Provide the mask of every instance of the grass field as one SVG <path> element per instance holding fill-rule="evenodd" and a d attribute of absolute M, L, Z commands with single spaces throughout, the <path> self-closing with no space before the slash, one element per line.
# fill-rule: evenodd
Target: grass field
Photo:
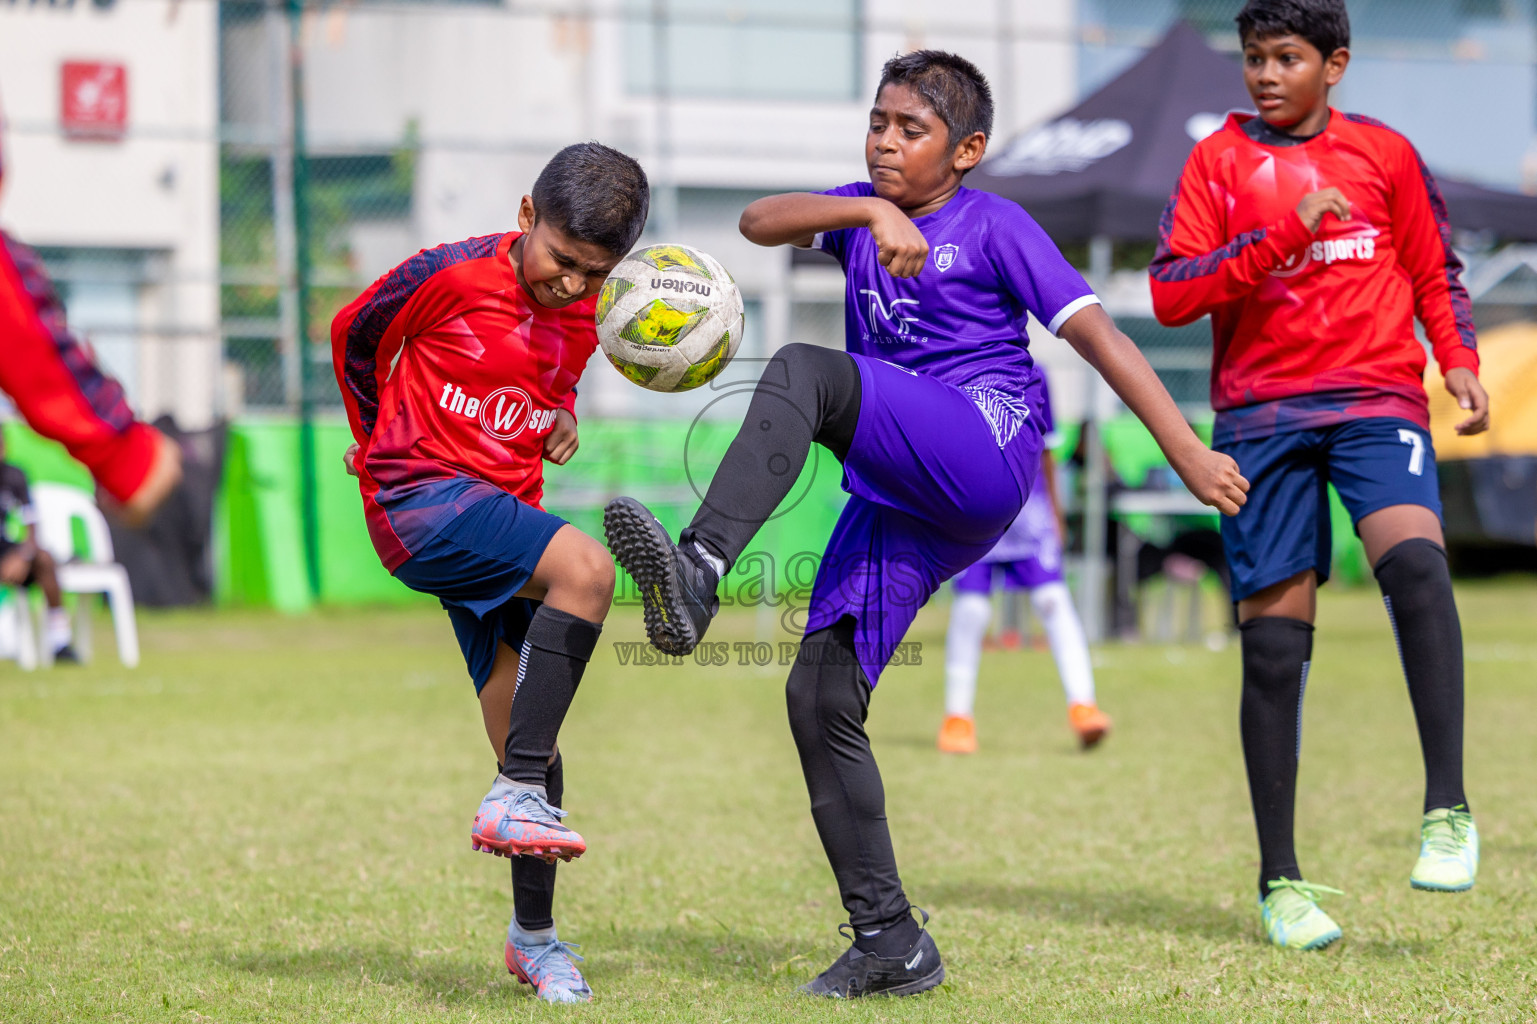
<path fill-rule="evenodd" d="M 597 1001 L 584 1008 L 544 1007 L 499 966 L 510 901 L 506 862 L 470 852 L 466 828 L 494 768 L 446 621 L 438 611 L 331 612 L 300 618 L 222 612 L 145 616 L 145 666 L 130 673 L 111 664 L 32 675 L 0 670 L 0 1020 L 250 1021 L 779 1020 L 1530 1020 L 1537 1014 L 1537 585 L 1526 579 L 1460 588 L 1469 652 L 1468 778 L 1486 855 L 1476 891 L 1458 896 L 1412 893 L 1406 879 L 1416 851 L 1421 774 L 1410 709 L 1376 593 L 1325 591 L 1304 729 L 1299 848 L 1309 876 L 1347 891 L 1329 903 L 1347 938 L 1326 954 L 1283 954 L 1260 943 L 1252 889 L 1256 858 L 1237 737 L 1237 650 L 1112 645 L 1096 653 L 1102 699 L 1119 727 L 1101 750 L 1084 757 L 1073 747 L 1048 655 L 989 654 L 979 705 L 982 753 L 944 760 L 931 749 L 940 703 L 943 606 L 927 610 L 913 638 L 925 644 L 923 665 L 890 672 L 873 701 L 871 730 L 885 772 L 892 829 L 910 898 L 930 911 L 950 981 L 925 998 L 845 1005 L 802 1002 L 791 992 L 840 952 L 838 899 L 813 830 L 782 706 L 783 668 L 622 667 L 606 645 L 589 672 L 563 736 L 572 822 L 590 841 L 589 855 L 562 870 L 557 912 L 564 937 L 582 943 Z M 760 619 L 737 612 L 711 638 L 752 640 Z M 619 609 L 604 642 L 639 639 L 636 609 Z"/>

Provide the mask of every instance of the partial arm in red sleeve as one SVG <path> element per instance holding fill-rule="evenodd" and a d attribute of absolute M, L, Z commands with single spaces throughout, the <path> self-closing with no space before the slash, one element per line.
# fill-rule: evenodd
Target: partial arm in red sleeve
<path fill-rule="evenodd" d="M 180 478 L 180 449 L 153 428 L 135 419 L 119 383 L 102 373 L 86 351 L 67 330 L 63 307 L 34 252 L 0 233 L 0 342 L 5 348 L 0 363 L 0 389 L 10 396 L 25 421 L 36 431 L 63 444 L 71 455 L 85 465 L 104 490 L 122 505 L 132 520 L 148 513 L 171 491 Z"/>
<path fill-rule="evenodd" d="M 1416 315 L 1425 328 L 1443 376 L 1454 368 L 1465 368 L 1477 373 L 1479 362 L 1470 298 L 1460 279 L 1462 265 L 1451 245 L 1451 229 L 1442 197 L 1434 178 L 1413 147 L 1404 139 L 1402 159 L 1397 163 L 1390 201 L 1393 221 L 1393 233 L 1398 260 L 1411 277 Z"/>
<path fill-rule="evenodd" d="M 1187 163 L 1180 182 L 1160 218 L 1158 247 L 1149 270 L 1155 316 L 1168 327 L 1187 324 L 1251 292 L 1271 273 L 1310 243 L 1312 235 L 1295 212 L 1290 212 L 1276 224 L 1230 238 L 1226 237 L 1224 218 L 1209 175 L 1198 149 Z"/>
<path fill-rule="evenodd" d="M 358 443 L 366 448 L 377 421 L 381 365 L 388 367 L 405 339 L 397 334 L 392 345 L 384 343 L 394 318 L 406 299 L 392 294 L 392 279 L 398 272 L 398 268 L 377 281 L 351 303 L 338 312 L 331 325 L 333 367 L 341 392 L 352 433 Z"/>

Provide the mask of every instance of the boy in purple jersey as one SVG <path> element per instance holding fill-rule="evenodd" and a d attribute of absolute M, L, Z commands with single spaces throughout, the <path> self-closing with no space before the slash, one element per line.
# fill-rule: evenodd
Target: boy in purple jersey
<path fill-rule="evenodd" d="M 972 64 L 947 52 L 917 51 L 887 62 L 870 118 L 865 155 L 872 179 L 819 194 L 787 194 L 756 201 L 743 212 L 740 229 L 756 244 L 817 246 L 837 257 L 847 274 L 847 353 L 800 343 L 785 346 L 770 363 L 700 508 L 676 547 L 644 505 L 618 498 L 604 510 L 608 543 L 643 597 L 648 636 L 663 651 L 683 655 L 697 644 L 718 608 L 717 583 L 795 483 L 813 442 L 825 446 L 842 462 L 848 500 L 830 539 L 813 588 L 807 631 L 787 684 L 789 712 L 817 827 L 853 928 L 853 946 L 803 990 L 831 997 L 918 993 L 942 983 L 945 974 L 933 939 L 914 920 L 898 874 L 885 814 L 883 786 L 863 727 L 873 686 L 917 611 L 942 582 L 987 553 L 1018 514 L 1033 485 L 1042 450 L 1039 375 L 1025 346 L 1030 315 L 1066 339 L 1100 371 L 1151 431 L 1191 491 L 1227 514 L 1236 514 L 1246 487 L 1235 463 L 1200 444 L 1132 341 L 1116 330 L 1089 288 L 1025 211 L 998 197 L 961 188 L 962 176 L 981 160 L 993 122 L 987 82 Z"/>
<path fill-rule="evenodd" d="M 1112 721 L 1097 707 L 1092 667 L 1086 637 L 1064 577 L 1062 544 L 1065 531 L 1050 447 L 1055 444 L 1055 427 L 1046 381 L 1042 375 L 1039 425 L 1046 436 L 1038 478 L 1017 518 L 990 552 L 956 577 L 945 650 L 946 712 L 936 744 L 942 753 L 967 754 L 977 751 L 974 705 L 984 637 L 992 616 L 991 593 L 998 582 L 1011 591 L 1025 590 L 1047 636 L 1068 704 L 1068 720 L 1085 750 L 1094 747 L 1108 733 Z"/>

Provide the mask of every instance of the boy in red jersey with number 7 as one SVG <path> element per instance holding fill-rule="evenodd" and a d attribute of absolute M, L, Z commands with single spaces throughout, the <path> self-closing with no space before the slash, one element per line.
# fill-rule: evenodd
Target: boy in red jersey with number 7
<path fill-rule="evenodd" d="M 1421 852 L 1409 878 L 1416 889 L 1456 892 L 1472 888 L 1478 864 L 1478 841 L 1462 780 L 1463 674 L 1461 634 L 1445 552 L 1423 374 L 1427 360 L 1412 323 L 1419 317 L 1450 391 L 1469 414 L 1456 430 L 1468 435 L 1488 428 L 1488 401 L 1477 379 L 1478 360 L 1471 310 L 1438 187 L 1408 140 L 1375 120 L 1330 109 L 1328 95 L 1349 64 L 1349 26 L 1343 0 L 1249 0 L 1238 16 L 1245 82 L 1260 115 L 1231 115 L 1223 128 L 1197 145 L 1163 216 L 1151 277 L 1155 312 L 1166 325 L 1184 324 L 1210 313 L 1214 332 L 1214 448 L 1235 457 L 1251 482 L 1248 504 L 1221 524 L 1241 625 L 1243 674 L 1241 732 L 1261 850 L 1260 911 L 1268 939 L 1281 948 L 1318 949 L 1341 937 L 1341 929 L 1316 904 L 1323 887 L 1304 882 L 1293 847 L 1293 815 L 1302 704 L 1310 663 L 1317 586 L 1328 577 L 1331 548 L 1326 484 L 1333 482 L 1352 517 L 1383 595 L 1415 712 L 1427 774 Z"/>
<path fill-rule="evenodd" d="M 592 995 L 552 917 L 556 861 L 582 855 L 583 837 L 560 823 L 564 772 L 556 737 L 595 646 L 614 593 L 614 566 L 604 546 L 540 507 L 543 459 L 562 465 L 577 448 L 574 386 L 597 346 L 594 311 L 598 289 L 644 228 L 650 199 L 646 175 L 633 159 L 594 142 L 565 148 L 545 167 L 519 208 L 519 230 L 423 250 L 384 276 L 336 316 L 332 329 L 334 366 L 357 444 L 346 460 L 359 477 L 369 533 L 384 566 L 406 586 L 439 597 L 453 625 L 474 685 L 500 770 L 471 827 L 473 847 L 511 858 L 515 910 L 504 949 L 508 969 L 550 1002 L 586 1002 Z"/>

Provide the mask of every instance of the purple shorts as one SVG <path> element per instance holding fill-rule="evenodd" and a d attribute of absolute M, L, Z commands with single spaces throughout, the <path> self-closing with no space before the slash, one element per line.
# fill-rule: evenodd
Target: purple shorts
<path fill-rule="evenodd" d="M 977 398 L 960 388 L 868 357 L 852 355 L 862 380 L 859 420 L 844 466 L 843 487 L 850 495 L 830 539 L 813 587 L 806 632 L 827 628 L 847 615 L 856 618 L 855 644 L 858 658 L 872 688 L 920 609 L 945 581 L 987 554 L 1019 513 L 1033 483 L 1043 443 L 1037 415 L 1024 409 L 1024 403 L 992 391 Z"/>
<path fill-rule="evenodd" d="M 957 592 L 988 594 L 1000 583 L 1006 590 L 1031 590 L 1050 583 L 1061 582 L 1064 578 L 1060 564 L 1050 570 L 1036 558 L 1010 562 L 978 562 L 957 576 L 954 585 Z"/>

